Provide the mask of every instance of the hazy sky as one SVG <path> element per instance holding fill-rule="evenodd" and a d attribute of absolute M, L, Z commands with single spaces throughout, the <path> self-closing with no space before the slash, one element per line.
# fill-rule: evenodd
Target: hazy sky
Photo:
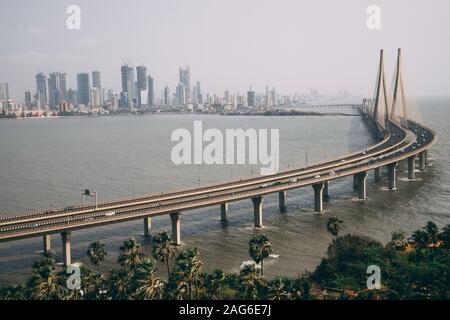
<path fill-rule="evenodd" d="M 35 73 L 59 71 L 68 73 L 68 86 L 76 89 L 76 73 L 101 70 L 103 87 L 120 90 L 120 67 L 123 62 L 146 65 L 154 78 L 158 97 L 163 86 L 168 83 L 173 92 L 178 80 L 178 67 L 188 64 L 191 68 L 191 83 L 199 79 L 202 83 L 202 90 L 222 94 L 225 89 L 243 92 L 251 85 L 258 91 L 263 91 L 266 84 L 274 86 L 283 93 L 300 93 L 316 87 L 320 92 L 335 92 L 344 88 L 356 94 L 370 95 L 373 89 L 378 61 L 378 49 L 385 48 L 386 68 L 389 82 L 394 66 L 396 49 L 402 46 L 409 93 L 416 95 L 449 94 L 450 85 L 450 0 L 419 1 L 402 0 L 328 0 L 142 0 L 113 1 L 109 0 L 38 0 L 0 0 L 0 81 L 8 81 L 12 95 L 22 102 L 25 89 L 35 92 Z M 66 9 L 71 3 L 81 7 L 81 30 L 67 30 L 66 25 Z M 366 27 L 367 7 L 372 4 L 381 7 L 381 30 L 370 30 Z"/>

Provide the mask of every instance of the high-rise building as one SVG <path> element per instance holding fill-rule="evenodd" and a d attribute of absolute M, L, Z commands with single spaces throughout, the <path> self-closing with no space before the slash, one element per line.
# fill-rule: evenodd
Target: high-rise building
<path fill-rule="evenodd" d="M 86 106 L 89 105 L 90 92 L 89 89 L 89 74 L 87 73 L 78 73 L 77 76 L 77 102 L 80 106 L 81 104 Z"/>
<path fill-rule="evenodd" d="M 10 99 L 9 92 L 9 87 L 7 82 L 0 82 L 0 100 L 4 100 L 6 101 Z"/>
<path fill-rule="evenodd" d="M 41 107 L 46 106 L 48 101 L 47 98 L 47 81 L 46 77 L 43 73 L 39 73 L 35 75 L 36 81 L 36 92 L 37 98 Z"/>
<path fill-rule="evenodd" d="M 89 93 L 90 91 L 90 102 L 91 106 L 96 107 L 100 106 L 101 104 L 100 92 L 98 88 L 96 87 L 91 87 Z"/>
<path fill-rule="evenodd" d="M 180 105 L 184 105 L 186 102 L 186 93 L 185 86 L 180 82 L 177 87 L 176 95 L 177 95 L 178 104 Z"/>
<path fill-rule="evenodd" d="M 122 91 L 122 93 L 126 93 L 126 95 L 122 95 L 122 98 L 126 96 L 127 102 L 127 106 L 129 107 L 133 106 L 136 96 L 136 88 L 135 75 L 133 67 L 125 64 L 121 68 Z"/>
<path fill-rule="evenodd" d="M 136 67 L 137 79 L 137 89 L 140 90 L 147 90 L 147 80 L 148 82 L 147 75 L 147 68 L 144 66 L 138 66 Z"/>
<path fill-rule="evenodd" d="M 69 89 L 67 92 L 67 100 L 70 104 L 74 105 L 74 106 L 78 104 L 77 101 L 77 91 L 72 89 Z"/>
<path fill-rule="evenodd" d="M 101 84 L 101 73 L 98 71 L 93 71 L 92 74 L 92 87 L 95 88 L 99 89 L 100 92 L 102 87 Z"/>
<path fill-rule="evenodd" d="M 66 74 L 64 73 L 54 72 L 49 75 L 48 82 L 49 104 L 53 109 L 57 109 L 62 101 L 65 101 L 67 93 L 66 82 Z"/>
<path fill-rule="evenodd" d="M 136 67 L 137 79 L 136 85 L 138 101 L 138 106 L 141 107 L 144 103 L 143 99 L 144 100 L 149 97 L 148 96 L 148 91 L 147 93 L 148 87 L 147 69 L 146 67 L 141 65 Z M 142 98 L 143 94 L 147 95 L 147 97 Z"/>
<path fill-rule="evenodd" d="M 179 82 L 183 84 L 185 91 L 185 101 L 187 102 L 191 102 L 191 98 L 190 96 L 191 92 L 190 79 L 190 71 L 189 67 L 187 67 L 184 69 L 180 67 L 179 72 Z"/>
<path fill-rule="evenodd" d="M 169 87 L 166 85 L 164 89 L 164 105 L 168 106 L 169 104 L 170 106 L 170 98 Z"/>
<path fill-rule="evenodd" d="M 154 81 L 153 79 L 149 74 L 148 79 L 148 106 L 150 107 L 154 106 L 155 102 L 154 95 Z"/>
<path fill-rule="evenodd" d="M 201 90 L 201 85 L 200 81 L 197 81 L 196 84 L 197 101 L 197 102 L 201 104 L 202 102 L 203 104 L 203 96 Z"/>
<path fill-rule="evenodd" d="M 25 104 L 27 108 L 31 108 L 32 104 L 32 95 L 30 91 L 26 91 L 25 94 Z"/>
<path fill-rule="evenodd" d="M 252 91 L 251 87 L 247 93 L 247 106 L 250 107 L 254 107 L 255 105 L 255 91 Z"/>

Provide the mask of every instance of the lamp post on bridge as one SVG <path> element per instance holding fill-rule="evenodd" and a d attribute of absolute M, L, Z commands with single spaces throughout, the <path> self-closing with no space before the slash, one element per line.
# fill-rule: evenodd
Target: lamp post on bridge
<path fill-rule="evenodd" d="M 86 204 L 85 203 L 85 196 L 95 197 L 95 206 L 97 210 L 98 208 L 98 200 L 97 193 L 96 191 L 92 192 L 88 189 L 85 189 L 81 191 L 82 201 L 82 205 Z"/>

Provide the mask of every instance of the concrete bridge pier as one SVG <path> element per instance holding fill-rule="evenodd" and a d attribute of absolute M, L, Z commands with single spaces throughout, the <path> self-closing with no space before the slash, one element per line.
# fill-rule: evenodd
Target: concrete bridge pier
<path fill-rule="evenodd" d="M 424 150 L 425 164 L 425 165 L 429 165 L 428 158 L 428 150 Z"/>
<path fill-rule="evenodd" d="M 408 163 L 408 179 L 415 179 L 415 160 L 416 156 L 414 155 L 407 159 Z"/>
<path fill-rule="evenodd" d="M 144 220 L 144 236 L 146 237 L 150 237 L 151 235 L 151 218 L 149 217 L 145 217 Z"/>
<path fill-rule="evenodd" d="M 51 253 L 51 235 L 49 234 L 43 236 L 43 250 L 45 255 L 50 255 Z"/>
<path fill-rule="evenodd" d="M 367 172 L 365 171 L 354 175 L 354 177 L 358 182 L 358 198 L 362 200 L 367 198 Z"/>
<path fill-rule="evenodd" d="M 228 207 L 228 203 L 223 203 L 220 205 L 221 211 L 221 221 L 227 221 L 227 215 Z"/>
<path fill-rule="evenodd" d="M 381 177 L 380 171 L 380 167 L 378 167 L 374 169 L 374 177 L 375 181 L 379 181 Z"/>
<path fill-rule="evenodd" d="M 394 190 L 396 189 L 396 169 L 398 164 L 399 163 L 395 162 L 388 165 L 387 164 L 388 171 L 389 185 L 389 189 Z"/>
<path fill-rule="evenodd" d="M 329 181 L 324 181 L 323 197 L 323 201 L 329 201 L 330 196 L 329 195 Z"/>
<path fill-rule="evenodd" d="M 172 226 L 172 242 L 176 245 L 178 246 L 181 245 L 181 225 L 180 212 L 171 212 L 170 215 Z"/>
<path fill-rule="evenodd" d="M 353 175 L 353 188 L 354 190 L 358 190 L 358 185 L 359 181 L 357 177 L 355 176 L 357 175 Z"/>
<path fill-rule="evenodd" d="M 315 184 L 312 186 L 314 190 L 314 194 L 315 210 L 317 212 L 322 212 L 323 210 L 323 195 L 324 183 L 320 182 L 322 183 Z"/>
<path fill-rule="evenodd" d="M 426 155 L 424 150 L 423 152 L 419 153 L 419 170 L 421 171 L 425 171 Z"/>
<path fill-rule="evenodd" d="M 287 206 L 286 195 L 287 197 L 287 191 L 282 191 L 280 192 L 279 193 L 279 209 L 282 213 L 286 212 Z"/>
<path fill-rule="evenodd" d="M 62 245 L 63 261 L 63 265 L 66 267 L 70 265 L 71 263 L 71 233 L 70 231 L 66 231 L 61 233 Z"/>
<path fill-rule="evenodd" d="M 256 228 L 260 228 L 263 226 L 262 215 L 262 211 L 263 207 L 262 206 L 263 202 L 263 198 L 261 196 L 257 197 L 251 198 L 254 206 L 254 225 Z"/>

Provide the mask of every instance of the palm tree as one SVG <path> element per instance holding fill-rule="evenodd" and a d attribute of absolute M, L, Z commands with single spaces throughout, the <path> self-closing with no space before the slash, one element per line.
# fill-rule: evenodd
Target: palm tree
<path fill-rule="evenodd" d="M 327 229 L 333 236 L 338 237 L 340 231 L 342 230 L 343 226 L 343 221 L 338 218 L 335 216 L 331 217 L 330 217 L 327 222 Z"/>
<path fill-rule="evenodd" d="M 112 299 L 125 300 L 130 299 L 133 291 L 132 284 L 132 280 L 133 274 L 123 269 L 119 270 L 112 270 L 110 276 L 108 280 L 109 288 L 109 292 Z"/>
<path fill-rule="evenodd" d="M 32 268 L 33 274 L 29 281 L 27 285 L 30 291 L 30 294 L 33 299 L 42 300 L 58 299 L 59 286 L 57 282 L 57 278 L 55 272 L 55 262 L 52 258 L 45 256 L 34 263 Z"/>
<path fill-rule="evenodd" d="M 144 255 L 141 246 L 137 240 L 133 238 L 125 240 L 123 244 L 120 248 L 120 252 L 119 254 L 118 261 L 122 266 L 126 270 L 134 270 L 137 265 L 140 264 Z"/>
<path fill-rule="evenodd" d="M 438 238 L 441 242 L 442 240 L 442 247 L 446 249 L 449 249 L 450 247 L 450 224 L 447 224 L 438 235 Z"/>
<path fill-rule="evenodd" d="M 167 269 L 168 278 L 170 278 L 170 273 L 169 260 L 175 255 L 176 251 L 176 247 L 173 243 L 170 236 L 166 231 L 162 231 L 153 238 L 152 243 L 153 244 L 152 253 L 153 258 L 163 263 L 166 263 Z"/>
<path fill-rule="evenodd" d="M 145 258 L 137 267 L 135 277 L 135 284 L 136 290 L 135 297 L 146 300 L 155 299 L 160 299 L 162 298 L 164 283 L 162 279 L 156 274 L 155 263 L 154 259 Z"/>
<path fill-rule="evenodd" d="M 282 278 L 278 276 L 278 278 L 269 282 L 268 287 L 268 298 L 272 300 L 285 300 L 290 299 L 290 294 L 286 288 L 285 283 L 284 283 Z"/>
<path fill-rule="evenodd" d="M 434 244 L 436 243 L 438 239 L 437 234 L 438 236 L 438 229 L 435 223 L 429 221 L 424 228 L 427 233 L 432 244 Z"/>
<path fill-rule="evenodd" d="M 259 234 L 250 239 L 249 244 L 249 254 L 253 261 L 258 264 L 259 262 L 261 265 L 261 276 L 263 276 L 264 275 L 263 270 L 263 262 L 265 258 L 269 257 L 272 252 L 272 248 L 270 243 L 266 235 L 260 234 Z"/>
<path fill-rule="evenodd" d="M 174 275 L 178 284 L 177 287 L 182 287 L 183 282 L 188 283 L 189 299 L 192 300 L 192 289 L 195 282 L 195 286 L 197 299 L 199 299 L 198 286 L 197 281 L 200 274 L 201 270 L 202 263 L 199 258 L 199 252 L 197 248 L 191 248 L 183 251 L 178 255 L 174 269 Z"/>
<path fill-rule="evenodd" d="M 105 247 L 105 244 L 98 242 L 100 241 L 95 241 L 90 244 L 88 250 L 87 249 L 87 254 L 92 264 L 96 265 L 98 268 L 98 273 L 101 274 L 101 270 L 100 263 L 103 262 L 107 254 Z"/>
<path fill-rule="evenodd" d="M 257 297 L 258 289 L 261 285 L 263 281 L 260 273 L 256 271 L 255 265 L 245 265 L 241 270 L 239 275 L 239 279 L 242 290 L 246 299 L 251 299 L 255 300 Z"/>
<path fill-rule="evenodd" d="M 222 270 L 218 269 L 214 269 L 211 274 L 207 274 L 207 281 L 210 292 L 211 290 L 211 294 L 210 298 L 211 300 L 215 298 L 220 301 L 220 291 L 223 283 L 225 279 L 225 274 Z"/>
<path fill-rule="evenodd" d="M 427 248 L 430 243 L 430 236 L 428 232 L 422 229 L 418 229 L 412 233 L 411 238 L 414 242 L 415 246 L 420 249 Z"/>

